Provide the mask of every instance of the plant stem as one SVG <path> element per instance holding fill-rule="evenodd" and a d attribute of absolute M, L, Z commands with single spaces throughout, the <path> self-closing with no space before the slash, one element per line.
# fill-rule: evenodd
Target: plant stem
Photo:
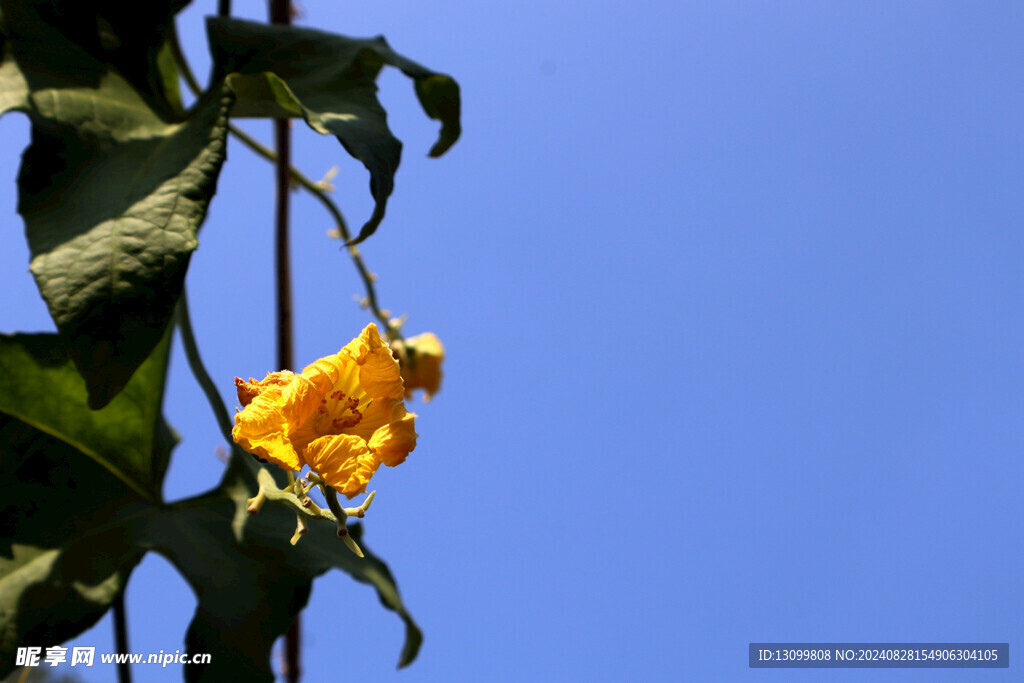
<path fill-rule="evenodd" d="M 278 159 L 275 165 L 276 192 L 275 203 L 275 256 L 276 290 L 277 368 L 288 369 L 294 368 L 292 302 L 290 267 L 289 220 L 289 203 L 290 181 L 289 167 L 290 149 L 290 128 L 288 119 L 274 119 L 275 141 Z"/>
<path fill-rule="evenodd" d="M 126 615 L 124 603 L 124 590 L 116 597 L 113 604 L 115 637 L 115 648 L 116 652 L 125 654 L 129 653 L 128 646 Z M 119 683 L 131 683 L 131 672 L 127 661 L 121 661 L 117 663 L 118 679 Z"/>
<path fill-rule="evenodd" d="M 276 202 L 275 215 L 275 261 L 277 300 L 277 368 L 293 368 L 293 328 L 288 219 L 289 215 L 290 171 L 290 121 L 286 119 L 274 119 L 274 125 L 276 154 L 275 171 Z M 286 634 L 285 641 L 285 675 L 288 683 L 298 683 L 301 674 L 300 667 L 301 611 L 295 617 Z M 272 23 L 287 25 L 291 23 L 291 0 L 270 0 L 270 19 Z"/>
<path fill-rule="evenodd" d="M 186 291 L 183 287 L 178 303 L 176 320 L 182 340 L 184 349 L 190 368 L 203 391 L 210 405 L 223 436 L 229 444 L 233 444 L 232 431 L 232 422 L 228 411 L 213 381 L 206 370 L 201 360 L 191 324 Z"/>
<path fill-rule="evenodd" d="M 256 476 L 260 468 L 252 458 L 247 456 L 234 442 L 232 435 L 233 424 L 227 408 L 214 383 L 201 360 L 191 324 L 186 290 L 184 286 L 176 309 L 176 323 L 182 339 L 183 346 L 190 369 L 203 391 L 212 410 L 223 437 L 232 448 L 232 453 L 252 475 Z"/>

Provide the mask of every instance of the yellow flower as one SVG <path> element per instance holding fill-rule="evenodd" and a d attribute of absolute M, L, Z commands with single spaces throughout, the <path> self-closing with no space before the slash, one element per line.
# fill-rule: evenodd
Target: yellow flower
<path fill-rule="evenodd" d="M 411 398 L 414 389 L 421 388 L 425 390 L 424 402 L 429 401 L 439 390 L 443 374 L 441 368 L 444 357 L 444 348 L 440 341 L 433 333 L 428 332 L 407 339 L 403 342 L 395 342 L 393 346 L 397 352 L 401 366 L 401 374 L 405 388 L 405 398 Z"/>
<path fill-rule="evenodd" d="M 261 459 L 290 470 L 298 470 L 307 465 L 337 490 L 350 498 L 364 491 L 369 480 L 382 463 L 389 466 L 399 465 L 416 446 L 415 415 L 406 410 L 403 400 L 404 391 L 399 365 L 374 324 L 369 324 L 359 336 L 334 355 L 319 359 L 297 374 L 289 371 L 271 372 L 263 380 L 235 378 L 238 398 L 243 408 L 236 416 L 232 437 L 244 449 Z"/>

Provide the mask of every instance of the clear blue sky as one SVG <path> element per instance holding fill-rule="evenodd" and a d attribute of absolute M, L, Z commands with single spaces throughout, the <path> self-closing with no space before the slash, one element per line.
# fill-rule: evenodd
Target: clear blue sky
<path fill-rule="evenodd" d="M 407 332 L 434 331 L 447 347 L 445 386 L 433 403 L 416 405 L 420 446 L 403 466 L 376 475 L 377 500 L 366 522 L 368 544 L 389 563 L 427 639 L 413 667 L 394 674 L 403 631 L 370 590 L 338 574 L 319 579 L 305 614 L 307 680 L 498 681 L 555 680 L 1016 680 L 1020 671 L 765 671 L 746 668 L 750 641 L 1008 641 L 1016 663 L 1024 637 L 1024 419 L 1024 86 L 1024 6 L 1017 2 L 465 2 L 343 3 L 307 0 L 299 23 L 356 36 L 385 34 L 395 49 L 461 81 L 465 135 L 444 159 L 424 158 L 437 129 L 419 113 L 409 82 L 395 72 L 380 79 L 393 130 L 407 143 L 387 219 L 362 252 L 378 276 L 383 306 L 410 315 Z M 230 406 L 234 375 L 260 376 L 273 368 L 270 168 L 234 142 L 188 278 L 201 349 Z M 343 252 L 325 236 L 330 220 L 314 202 L 297 194 L 293 213 L 298 364 L 337 350 L 370 320 L 352 301 L 361 286 Z M 0 121 L 6 151 L 0 170 L 0 210 L 6 215 L 0 324 L 3 331 L 53 329 L 31 279 L 13 192 L 17 150 L 28 138 L 23 117 Z M 176 350 L 165 412 L 183 436 L 165 485 L 171 500 L 214 486 L 221 473 L 216 426 Z M 127 593 L 133 651 L 180 649 L 195 601 L 165 560 L 152 555 L 136 570 Z M 365 171 L 334 142 L 296 125 L 297 161 L 314 178 L 337 163 L 336 198 L 356 225 L 371 212 Z M 189 10 L 183 24 L 191 59 L 205 65 L 199 22 L 216 4 L 205 0 Z M 112 648 L 110 620 L 72 642 Z M 181 673 L 138 667 L 137 680 L 175 680 Z M 263 19 L 264 3 L 235 2 L 237 13 Z M 269 141 L 269 123 L 247 127 Z"/>

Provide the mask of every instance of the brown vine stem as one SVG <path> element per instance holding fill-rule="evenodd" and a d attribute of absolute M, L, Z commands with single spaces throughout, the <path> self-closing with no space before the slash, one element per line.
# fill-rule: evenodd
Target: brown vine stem
<path fill-rule="evenodd" d="M 290 145 L 290 122 L 286 119 L 274 119 L 275 143 L 278 158 L 275 167 L 275 250 L 277 341 L 277 368 L 294 368 L 292 299 L 290 266 L 289 217 L 290 176 L 289 171 Z"/>
<path fill-rule="evenodd" d="M 290 158 L 290 119 L 274 119 L 275 146 L 277 158 L 275 164 L 275 263 L 277 294 L 277 368 L 294 368 L 292 298 L 291 289 L 289 232 Z M 290 683 L 298 683 L 301 676 L 300 658 L 301 650 L 301 612 L 299 612 L 287 630 L 285 638 L 285 678 Z M 290 25 L 292 8 L 290 0 L 270 0 L 270 20 L 273 24 Z"/>

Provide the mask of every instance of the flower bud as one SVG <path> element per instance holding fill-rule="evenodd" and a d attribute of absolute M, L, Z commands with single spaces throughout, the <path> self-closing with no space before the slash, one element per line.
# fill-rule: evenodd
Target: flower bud
<path fill-rule="evenodd" d="M 441 368 L 444 357 L 444 348 L 440 341 L 433 333 L 428 332 L 392 344 L 400 364 L 406 399 L 411 398 L 414 389 L 424 389 L 424 402 L 430 400 L 434 394 L 438 393 L 443 375 Z"/>

